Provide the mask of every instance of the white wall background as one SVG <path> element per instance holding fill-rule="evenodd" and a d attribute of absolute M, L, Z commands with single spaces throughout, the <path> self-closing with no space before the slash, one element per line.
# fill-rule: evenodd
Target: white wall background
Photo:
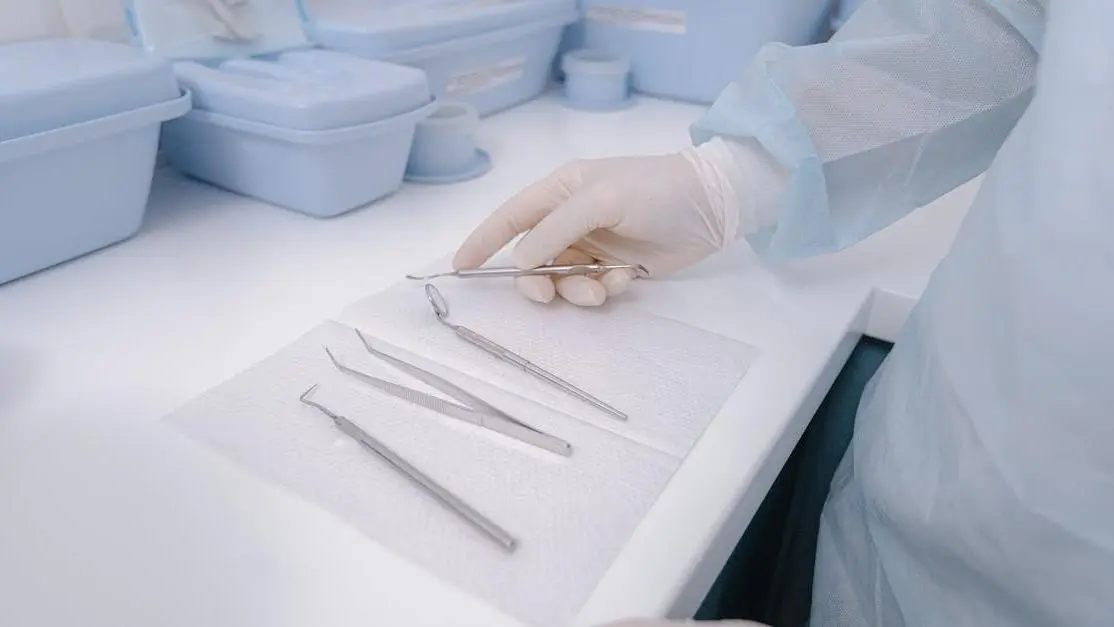
<path fill-rule="evenodd" d="M 71 36 L 123 40 L 127 37 L 120 0 L 0 0 L 0 43 L 46 37 L 60 37 Z"/>

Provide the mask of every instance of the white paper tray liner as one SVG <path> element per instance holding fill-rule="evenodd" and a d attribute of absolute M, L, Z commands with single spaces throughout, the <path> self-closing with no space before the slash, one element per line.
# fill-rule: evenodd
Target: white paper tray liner
<path fill-rule="evenodd" d="M 352 329 L 333 322 L 323 324 L 269 358 L 189 403 L 166 419 L 177 428 L 220 451 L 244 468 L 326 509 L 383 546 L 423 566 L 433 574 L 528 624 L 557 627 L 571 622 L 677 467 L 679 459 L 418 358 L 378 341 L 376 347 L 436 372 L 520 419 L 574 444 L 573 457 L 561 457 L 387 396 L 335 370 L 321 347 L 327 344 L 347 366 L 420 389 L 421 385 L 367 355 Z M 352 420 L 424 472 L 519 538 L 520 548 L 508 555 L 338 430 L 324 414 L 299 402 L 298 396 L 313 384 L 321 384 L 314 399 Z M 403 302 L 416 304 L 407 328 L 421 327 L 426 335 L 438 341 L 456 339 L 422 323 L 432 320 L 420 297 L 406 293 Z M 688 434 L 699 411 L 712 411 L 707 402 L 687 401 L 668 405 L 687 411 Z M 636 413 L 646 406 L 635 396 L 612 394 Z M 467 302 L 481 301 L 456 295 L 463 322 Z M 684 382 L 674 381 L 665 386 L 676 394 Z M 491 333 L 511 343 L 520 336 Z M 646 357 L 655 361 L 666 354 L 650 351 Z M 661 403 L 663 396 L 646 389 L 646 394 Z M 535 328 L 516 326 L 519 334 Z M 463 351 L 472 362 L 477 355 Z"/>

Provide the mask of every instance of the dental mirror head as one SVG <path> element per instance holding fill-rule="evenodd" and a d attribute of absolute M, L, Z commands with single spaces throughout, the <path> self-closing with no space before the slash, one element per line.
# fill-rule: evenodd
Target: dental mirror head
<path fill-rule="evenodd" d="M 443 322 L 446 320 L 449 314 L 449 308 L 446 300 L 437 288 L 431 283 L 425 284 L 425 291 L 427 298 L 431 305 L 438 319 Z"/>

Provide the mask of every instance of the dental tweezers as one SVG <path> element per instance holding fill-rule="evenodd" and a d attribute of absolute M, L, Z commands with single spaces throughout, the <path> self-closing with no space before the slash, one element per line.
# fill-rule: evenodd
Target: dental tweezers
<path fill-rule="evenodd" d="M 566 276 L 598 274 L 614 270 L 631 270 L 638 276 L 646 277 L 650 274 L 644 266 L 637 264 L 574 264 L 572 265 L 558 265 L 542 266 L 530 269 L 521 269 L 513 267 L 496 267 L 461 270 L 420 276 L 409 274 L 405 277 L 412 280 L 430 280 L 438 278 L 452 277 L 465 279 L 470 278 L 492 278 L 534 276 Z"/>
<path fill-rule="evenodd" d="M 569 456 L 573 453 L 571 443 L 543 432 L 506 414 L 502 411 L 456 385 L 428 371 L 376 349 L 360 331 L 355 330 L 367 352 L 413 378 L 456 399 L 460 404 L 447 401 L 433 395 L 366 374 L 343 364 L 327 347 L 323 348 L 336 369 L 380 391 L 443 415 L 463 421 L 563 456 Z"/>
<path fill-rule="evenodd" d="M 300 396 L 299 401 L 316 409 L 332 419 L 338 429 L 355 440 L 366 449 L 423 490 L 466 523 L 497 544 L 507 552 L 514 552 L 518 544 L 518 540 L 508 532 L 470 506 L 454 494 L 407 462 L 384 444 L 364 431 L 353 422 L 310 398 L 319 386 L 313 385 Z"/>
<path fill-rule="evenodd" d="M 426 283 L 425 288 L 426 295 L 439 322 L 451 330 L 459 337 L 499 359 L 515 366 L 527 373 L 560 390 L 603 411 L 620 420 L 627 420 L 629 416 L 589 393 L 551 373 L 507 348 L 464 326 L 453 324 L 448 321 L 449 311 L 448 304 L 441 293 L 434 285 Z"/>

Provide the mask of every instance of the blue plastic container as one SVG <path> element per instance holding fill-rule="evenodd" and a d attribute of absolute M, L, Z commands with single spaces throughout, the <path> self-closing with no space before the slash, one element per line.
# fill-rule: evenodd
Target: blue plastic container
<path fill-rule="evenodd" d="M 561 67 L 564 78 L 565 102 L 569 107 L 591 110 L 612 110 L 626 107 L 632 103 L 629 92 L 630 61 L 619 56 L 586 49 L 578 49 L 563 54 Z"/>
<path fill-rule="evenodd" d="M 195 93 L 195 110 L 164 128 L 164 149 L 171 164 L 187 174 L 216 186 L 316 217 L 332 217 L 378 200 L 396 191 L 401 184 L 417 123 L 434 110 L 427 79 L 421 70 L 322 50 L 285 52 L 270 60 L 234 59 L 213 67 L 187 61 L 175 65 L 179 80 Z"/>
<path fill-rule="evenodd" d="M 326 6 L 325 12 L 312 15 L 305 9 L 312 39 L 322 44 L 327 38 L 330 47 L 338 47 L 371 58 L 384 58 L 396 53 L 526 24 L 565 19 L 576 13 L 576 0 L 429 0 L 416 2 L 411 0 L 394 5 L 369 6 L 365 3 L 337 3 Z"/>
<path fill-rule="evenodd" d="M 778 41 L 793 45 L 809 44 L 822 40 L 827 32 L 830 0 L 742 1 L 710 0 L 582 0 L 584 19 L 565 36 L 587 48 L 628 58 L 632 63 L 632 85 L 637 91 L 663 97 L 706 104 L 714 101 L 721 91 L 740 74 L 748 60 L 767 42 Z"/>
<path fill-rule="evenodd" d="M 418 124 L 407 168 L 406 180 L 421 183 L 440 184 L 458 182 L 475 178 L 488 172 L 491 167 L 490 155 L 476 146 L 475 134 L 481 121 L 474 106 L 461 102 L 442 102 L 433 114 Z"/>
<path fill-rule="evenodd" d="M 568 52 L 585 48 L 584 42 L 583 13 L 582 0 L 578 0 L 577 5 L 577 20 L 564 29 L 559 45 L 557 54 L 552 67 L 552 75 L 558 82 L 563 81 L 564 76 L 561 66 L 564 55 Z"/>
<path fill-rule="evenodd" d="M 190 107 L 190 96 L 181 92 L 168 63 L 128 47 L 105 42 L 71 39 L 28 42 L 0 46 L 0 284 L 130 238 L 140 228 L 146 207 L 155 164 L 161 122 L 183 115 Z"/>
<path fill-rule="evenodd" d="M 373 59 L 380 59 L 421 68 L 427 74 L 434 94 L 439 98 L 470 103 L 482 117 L 536 97 L 545 89 L 564 27 L 576 20 L 577 14 L 575 0 L 506 0 L 494 3 L 484 0 L 469 0 L 384 8 L 368 7 L 339 14 L 316 15 L 309 17 L 308 31 L 312 40 L 325 47 Z"/>

